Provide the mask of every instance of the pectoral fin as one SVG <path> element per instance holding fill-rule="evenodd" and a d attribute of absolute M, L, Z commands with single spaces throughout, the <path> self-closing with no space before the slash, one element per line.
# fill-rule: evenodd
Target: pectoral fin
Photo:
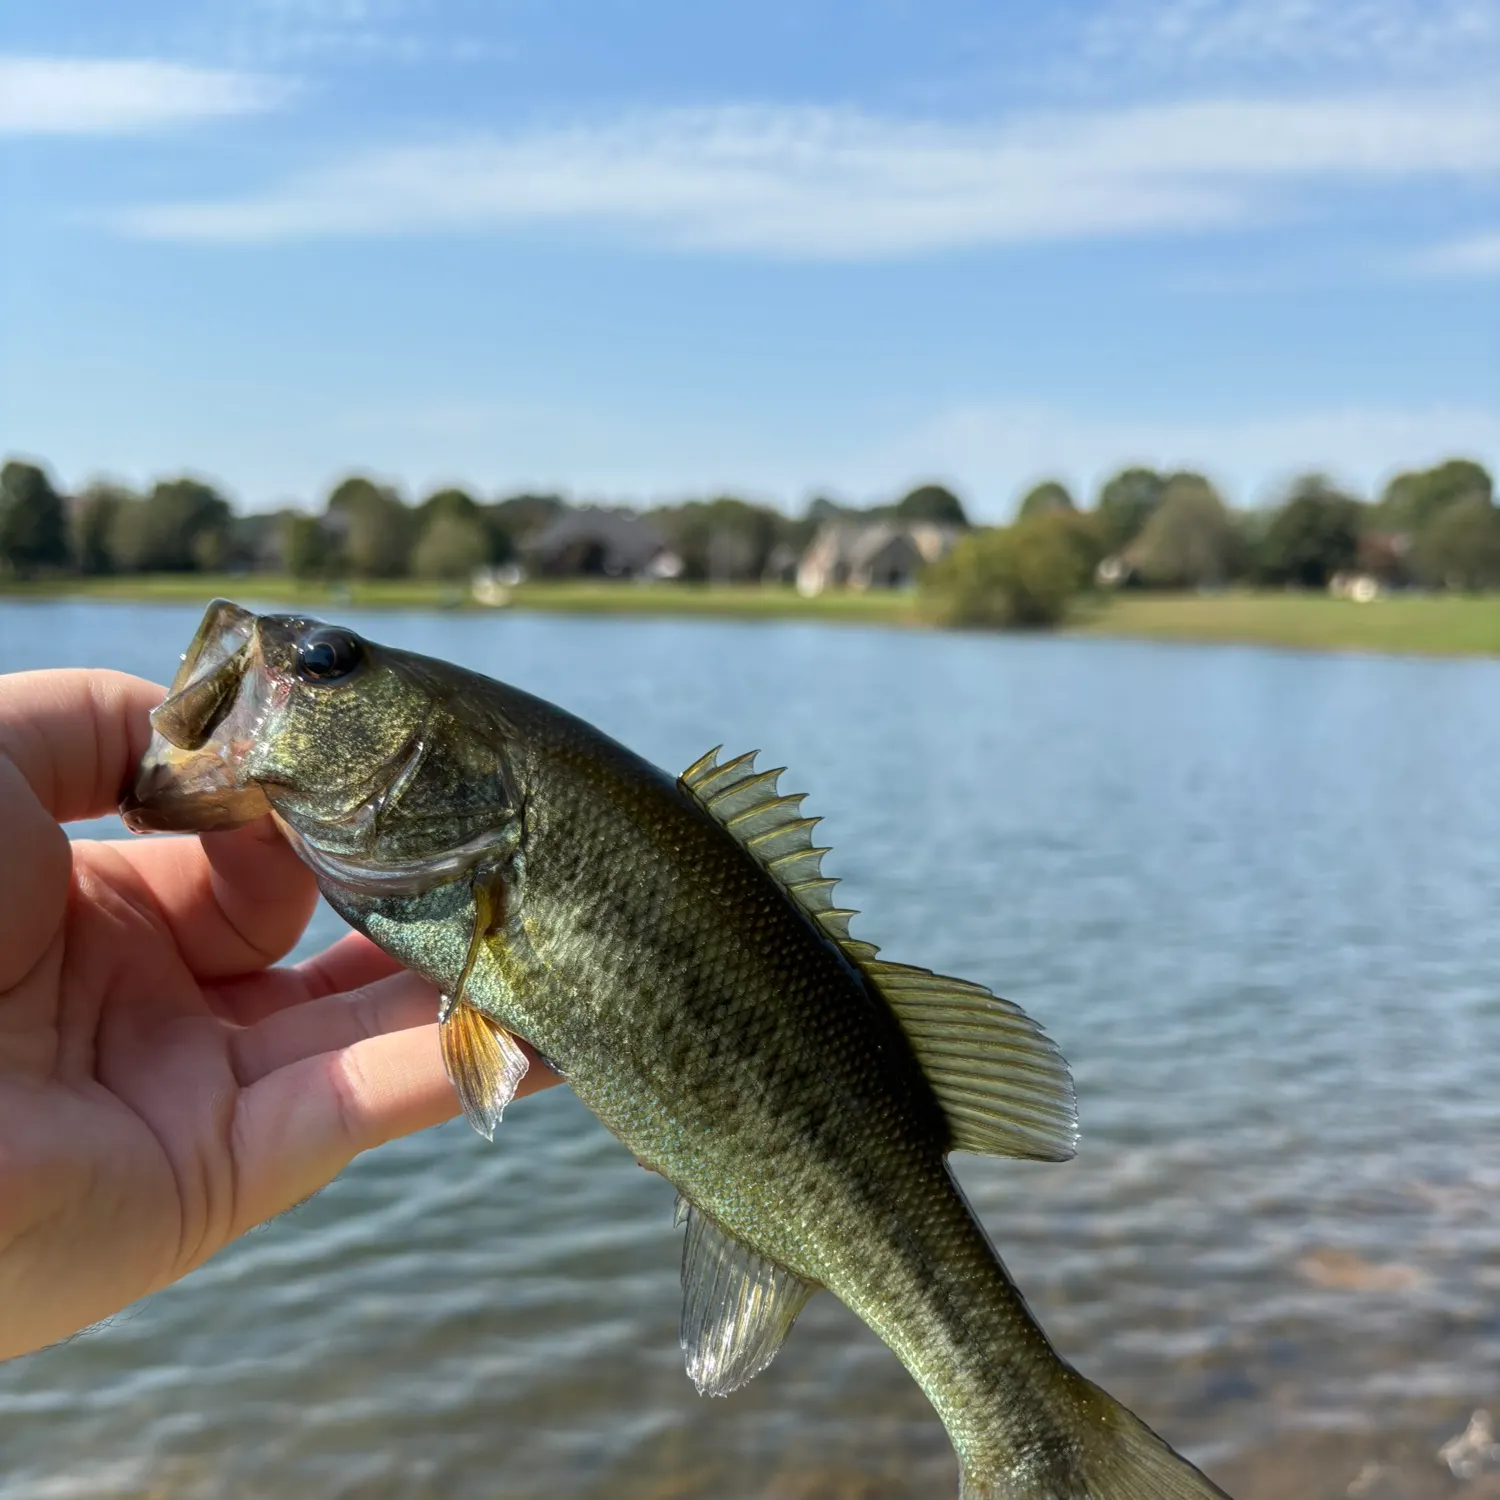
<path fill-rule="evenodd" d="M 459 1096 L 466 1117 L 475 1130 L 489 1141 L 530 1066 L 525 1053 L 507 1029 L 465 1001 L 464 991 L 487 940 L 494 938 L 505 914 L 505 890 L 501 874 L 492 873 L 474 882 L 475 922 L 464 966 L 452 996 L 443 996 L 440 1011 L 440 1036 L 445 1066 Z"/>
<path fill-rule="evenodd" d="M 679 1197 L 676 1220 L 688 1224 L 681 1271 L 684 1298 L 680 1337 L 688 1372 L 700 1394 L 723 1396 L 744 1385 L 772 1361 L 805 1303 L 817 1287 L 730 1237 L 706 1216 Z"/>
<path fill-rule="evenodd" d="M 530 1065 L 525 1053 L 510 1032 L 462 1000 L 450 1002 L 444 997 L 445 1017 L 440 1026 L 442 1055 L 449 1078 L 453 1082 L 468 1121 L 479 1134 L 490 1141 L 507 1105 L 511 1102 Z"/>

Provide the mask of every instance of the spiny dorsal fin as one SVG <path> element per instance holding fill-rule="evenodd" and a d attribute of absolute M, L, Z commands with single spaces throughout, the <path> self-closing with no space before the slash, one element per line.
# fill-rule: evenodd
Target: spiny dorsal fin
<path fill-rule="evenodd" d="M 720 1229 L 715 1222 L 678 1197 L 675 1222 L 687 1224 L 681 1272 L 684 1299 L 680 1335 L 687 1371 L 701 1395 L 723 1396 L 744 1385 L 771 1362 L 816 1286 L 755 1252 Z"/>
<path fill-rule="evenodd" d="M 835 942 L 848 940 L 848 920 L 855 912 L 834 907 L 831 892 L 837 881 L 821 874 L 821 858 L 828 850 L 813 845 L 811 831 L 820 819 L 802 816 L 801 807 L 805 794 L 780 795 L 776 785 L 785 768 L 758 773 L 753 766 L 758 752 L 752 751 L 719 765 L 717 747 L 684 772 L 679 782 L 737 839 Z"/>
<path fill-rule="evenodd" d="M 876 946 L 850 937 L 848 920 L 857 913 L 834 905 L 831 892 L 837 882 L 821 873 L 821 858 L 828 850 L 813 845 L 811 831 L 819 819 L 801 816 L 802 795 L 781 796 L 776 787 L 782 770 L 757 773 L 753 751 L 719 765 L 717 747 L 682 774 L 681 782 L 756 858 L 877 988 L 894 1011 L 947 1117 L 951 1149 L 1052 1161 L 1066 1160 L 1074 1154 L 1078 1134 L 1075 1096 L 1069 1070 L 1053 1041 L 1018 1007 L 974 983 L 879 959 Z"/>

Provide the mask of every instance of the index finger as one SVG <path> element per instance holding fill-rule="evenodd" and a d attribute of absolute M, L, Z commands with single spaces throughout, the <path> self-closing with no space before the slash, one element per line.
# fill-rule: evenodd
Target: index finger
<path fill-rule="evenodd" d="M 47 813 L 59 823 L 99 816 L 116 811 L 124 786 L 147 748 L 151 731 L 148 712 L 164 698 L 164 688 L 127 674 L 108 670 L 59 669 L 0 675 L 0 754 L 14 765 Z"/>
<path fill-rule="evenodd" d="M 58 823 L 114 811 L 122 787 L 150 739 L 149 710 L 162 695 L 159 687 L 117 672 L 58 670 L 0 676 L 0 887 L 0 991 L 16 983 L 46 950 L 63 920 L 72 863 L 68 840 Z"/>

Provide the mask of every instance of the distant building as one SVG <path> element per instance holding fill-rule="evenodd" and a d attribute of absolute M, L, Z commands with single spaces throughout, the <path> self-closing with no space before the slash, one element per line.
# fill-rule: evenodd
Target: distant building
<path fill-rule="evenodd" d="M 798 566 L 796 580 L 799 593 L 813 596 L 831 587 L 899 589 L 913 586 L 923 568 L 947 554 L 957 535 L 957 528 L 928 523 L 904 525 L 886 520 L 862 524 L 831 522 L 820 528 Z"/>
<path fill-rule="evenodd" d="M 628 511 L 588 507 L 562 513 L 525 540 L 522 549 L 529 573 L 536 577 L 591 577 L 625 579 L 670 579 L 681 575 L 682 558 L 668 547 L 664 538 L 652 523 Z"/>
<path fill-rule="evenodd" d="M 768 584 L 792 584 L 797 583 L 800 558 L 796 549 L 788 543 L 782 542 L 773 546 L 767 557 L 761 581 Z"/>
<path fill-rule="evenodd" d="M 1338 572 L 1329 579 L 1328 591 L 1332 597 L 1348 600 L 1357 603 L 1369 603 L 1381 598 L 1387 591 L 1381 580 L 1372 574 L 1361 572 Z"/>

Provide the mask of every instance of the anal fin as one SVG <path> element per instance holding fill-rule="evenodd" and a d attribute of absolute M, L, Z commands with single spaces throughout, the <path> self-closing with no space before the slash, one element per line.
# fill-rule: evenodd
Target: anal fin
<path fill-rule="evenodd" d="M 445 1069 L 457 1092 L 466 1117 L 475 1130 L 489 1141 L 530 1066 L 525 1052 L 510 1031 L 464 1000 L 464 992 L 487 939 L 493 937 L 504 913 L 504 887 L 498 873 L 474 882 L 475 920 L 465 963 L 453 995 L 442 997 L 439 1032 Z"/>
<path fill-rule="evenodd" d="M 701 1395 L 724 1396 L 746 1384 L 772 1361 L 805 1303 L 817 1287 L 727 1235 L 713 1220 L 679 1197 L 676 1222 L 687 1224 L 681 1274 L 684 1297 L 680 1336 L 688 1373 Z"/>

